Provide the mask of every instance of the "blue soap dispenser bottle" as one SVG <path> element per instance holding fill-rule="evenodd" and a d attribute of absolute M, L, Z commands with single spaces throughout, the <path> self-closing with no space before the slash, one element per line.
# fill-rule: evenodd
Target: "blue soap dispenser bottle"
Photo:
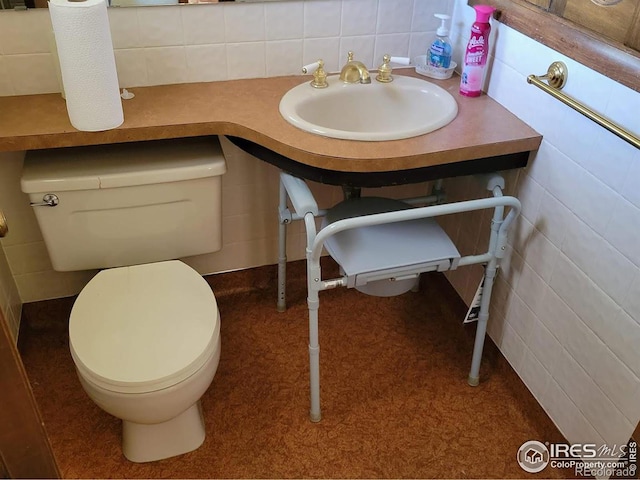
<path fill-rule="evenodd" d="M 452 49 L 451 43 L 448 37 L 449 31 L 446 23 L 451 17 L 445 14 L 434 14 L 435 17 L 441 20 L 441 24 L 436 32 L 437 37 L 433 42 L 430 47 L 427 54 L 428 61 L 428 65 L 437 68 L 450 68 Z"/>

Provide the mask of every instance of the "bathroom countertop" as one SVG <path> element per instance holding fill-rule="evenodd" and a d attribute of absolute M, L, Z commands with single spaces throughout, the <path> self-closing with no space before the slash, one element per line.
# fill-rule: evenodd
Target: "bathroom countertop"
<path fill-rule="evenodd" d="M 74 129 L 69 122 L 64 101 L 59 94 L 0 97 L 0 151 L 14 151 L 208 135 L 228 135 L 247 141 L 259 148 L 308 167 L 339 172 L 387 172 L 447 166 L 494 158 L 502 158 L 498 169 L 522 167 L 529 151 L 537 149 L 543 137 L 488 96 L 466 98 L 458 94 L 459 76 L 446 80 L 429 80 L 448 90 L 456 99 L 459 109 L 457 118 L 447 126 L 431 133 L 409 139 L 380 142 L 366 142 L 331 139 L 307 133 L 292 126 L 281 117 L 278 109 L 279 101 L 285 92 L 308 79 L 301 76 L 282 77 L 130 88 L 136 98 L 123 101 L 125 122 L 118 128 L 102 132 L 81 132 Z M 400 74 L 417 76 L 413 71 L 405 70 Z"/>

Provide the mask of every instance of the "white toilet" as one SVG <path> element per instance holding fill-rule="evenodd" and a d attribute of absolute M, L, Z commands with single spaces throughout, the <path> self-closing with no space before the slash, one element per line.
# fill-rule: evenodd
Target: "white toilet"
<path fill-rule="evenodd" d="M 221 175 L 227 170 L 217 137 L 207 137 L 116 145 L 35 151 L 27 153 L 21 184 L 34 208 L 54 269 L 60 271 L 102 269 L 84 288 L 75 302 L 69 321 L 70 350 L 83 388 L 98 406 L 123 421 L 123 453 L 132 462 L 145 462 L 159 460 L 195 450 L 203 443 L 206 433 L 199 400 L 212 382 L 220 357 L 220 320 L 215 298 L 207 282 L 192 268 L 175 259 L 221 249 Z"/>

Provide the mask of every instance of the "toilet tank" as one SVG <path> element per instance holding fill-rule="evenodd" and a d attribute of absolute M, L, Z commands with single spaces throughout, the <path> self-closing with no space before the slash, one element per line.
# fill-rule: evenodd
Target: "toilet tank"
<path fill-rule="evenodd" d="M 122 144 L 31 151 L 26 154 L 21 184 L 22 190 L 29 195 L 54 269 L 60 271 L 94 269 L 154 262 L 218 251 L 222 245 L 221 218 L 221 176 L 227 169 L 217 136 L 196 138 L 153 141 Z M 58 199 L 56 206 L 39 206 L 45 197 Z"/>

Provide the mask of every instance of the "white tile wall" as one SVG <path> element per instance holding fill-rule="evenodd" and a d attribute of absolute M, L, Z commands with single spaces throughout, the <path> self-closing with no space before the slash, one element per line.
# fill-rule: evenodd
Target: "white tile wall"
<path fill-rule="evenodd" d="M 300 1 L 292 4 L 285 2 L 280 2 L 266 8 L 265 15 L 266 40 L 285 40 L 302 39 L 304 31 L 304 6 Z"/>
<path fill-rule="evenodd" d="M 167 6 L 159 6 L 152 8 L 138 8 L 136 12 L 138 19 L 140 45 L 144 47 L 153 47 L 182 46 L 184 43 L 183 27 L 181 19 L 181 15 L 176 15 L 175 7 Z M 115 22 L 116 27 L 122 15 L 121 14 Z"/>
<path fill-rule="evenodd" d="M 336 37 L 341 35 L 342 2 L 336 2 L 329 0 L 319 0 L 321 1 L 308 2 L 304 7 L 304 17 L 303 21 L 305 38 L 324 37 Z"/>
<path fill-rule="evenodd" d="M 341 30 L 343 36 L 351 36 L 366 35 L 375 32 L 378 15 L 378 0 L 351 0 L 353 1 L 343 2 Z"/>
<path fill-rule="evenodd" d="M 412 56 L 423 54 L 438 25 L 432 14 L 437 12 L 452 13 L 453 0 L 426 1 L 422 0 L 294 0 L 290 1 L 261 3 L 117 8 L 108 9 L 120 85 L 127 88 L 151 85 L 298 74 L 302 65 L 324 58 L 328 71 L 337 71 L 346 59 L 346 52 L 352 49 L 360 60 L 372 67 L 379 66 L 384 53 L 400 56 Z M 0 96 L 55 92 L 60 90 L 51 53 L 51 23 L 46 8 L 23 12 L 3 11 L 0 17 Z"/>
<path fill-rule="evenodd" d="M 382 34 L 401 33 L 411 31 L 412 18 L 414 5 L 412 0 L 379 0 L 379 7 L 377 27 L 377 32 Z"/>
<path fill-rule="evenodd" d="M 43 15 L 39 12 L 33 16 L 11 14 L 0 20 L 2 40 L 0 48 L 0 53 L 7 55 L 20 54 L 50 53 L 50 41 L 51 23 L 48 14 Z"/>
<path fill-rule="evenodd" d="M 148 78 L 152 78 L 159 84 L 170 84 L 185 83 L 188 77 L 187 60 L 184 46 L 166 46 L 164 47 L 154 47 L 145 49 L 145 60 Z"/>
<path fill-rule="evenodd" d="M 5 55 L 4 62 L 12 89 L 12 93 L 16 95 L 26 95 L 36 92 L 48 93 L 59 91 L 60 89 L 58 80 L 56 76 L 55 64 L 51 55 L 47 53 L 38 53 L 34 54 L 27 54 Z"/>
<path fill-rule="evenodd" d="M 564 91 L 638 134 L 640 130 L 640 94 L 620 85 L 506 26 L 494 21 L 492 35 L 493 57 L 486 85 L 488 94 L 544 135 L 543 145 L 520 176 L 517 193 L 523 205 L 523 213 L 512 238 L 511 257 L 498 279 L 489 331 L 503 353 L 570 442 L 625 444 L 640 420 L 640 251 L 640 152 L 525 81 L 528 74 L 543 74 L 551 62 L 562 59 L 569 68 L 569 80 Z M 456 0 L 452 37 L 459 60 L 475 15 L 466 0 Z M 462 279 L 456 278 L 454 285 L 465 299 L 469 298 Z"/>

